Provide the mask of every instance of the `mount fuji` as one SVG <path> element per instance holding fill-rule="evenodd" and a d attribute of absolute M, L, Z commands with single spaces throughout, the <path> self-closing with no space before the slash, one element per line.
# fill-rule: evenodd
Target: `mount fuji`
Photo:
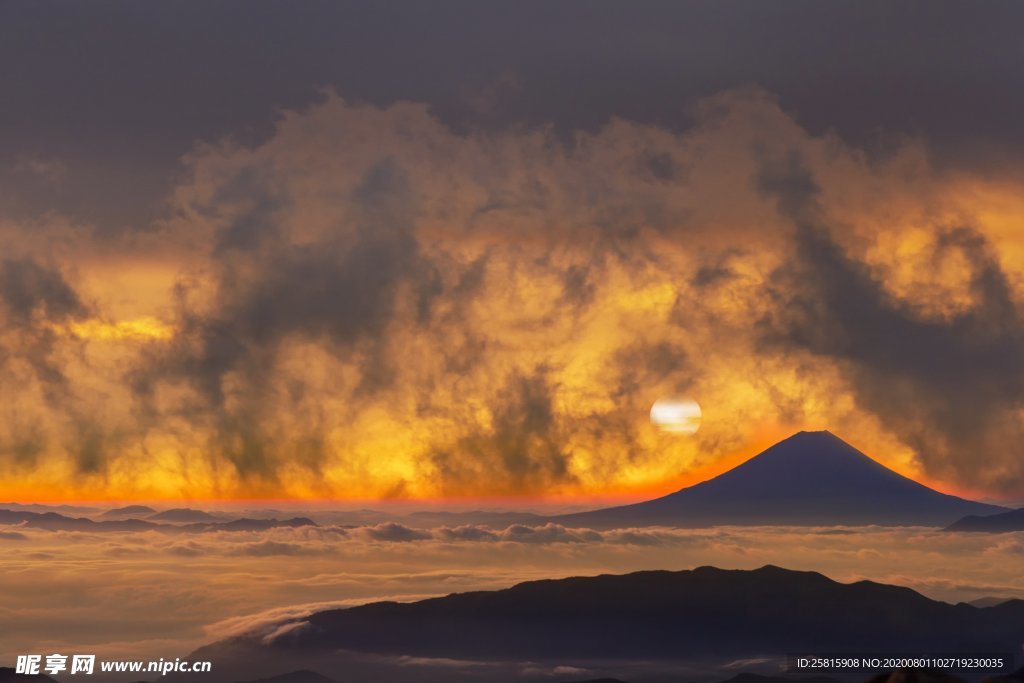
<path fill-rule="evenodd" d="M 700 527 L 718 525 L 833 525 L 946 526 L 967 515 L 991 515 L 1008 509 L 941 493 L 887 468 L 828 431 L 801 431 L 769 448 L 731 470 L 709 480 L 650 501 L 553 517 L 549 521 L 569 526 L 599 528 L 642 526 Z"/>

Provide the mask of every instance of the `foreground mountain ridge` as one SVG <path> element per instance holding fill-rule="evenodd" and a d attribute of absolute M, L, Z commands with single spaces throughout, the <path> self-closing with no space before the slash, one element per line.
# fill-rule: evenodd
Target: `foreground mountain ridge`
<path fill-rule="evenodd" d="M 344 651 L 387 661 L 555 662 L 582 667 L 597 662 L 688 662 L 696 660 L 783 656 L 795 652 L 1017 652 L 1024 637 L 1024 600 L 1015 600 L 985 608 L 935 601 L 908 588 L 869 581 L 842 584 L 816 572 L 790 570 L 768 565 L 754 570 L 726 570 L 708 566 L 684 571 L 653 570 L 626 574 L 529 581 L 502 590 L 465 592 L 408 603 L 378 602 L 350 608 L 327 610 L 280 622 L 269 635 L 266 631 L 220 641 L 192 653 L 191 658 L 229 662 L 273 661 L 283 664 L 325 660 Z M 400 670 L 394 680 L 407 680 Z"/>

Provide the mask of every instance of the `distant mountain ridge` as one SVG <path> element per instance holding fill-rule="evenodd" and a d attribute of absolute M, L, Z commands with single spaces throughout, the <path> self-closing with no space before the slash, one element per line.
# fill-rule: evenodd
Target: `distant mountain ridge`
<path fill-rule="evenodd" d="M 107 510 L 98 516 L 105 518 L 145 515 L 151 515 L 157 513 L 157 510 L 148 506 L 135 504 Z"/>
<path fill-rule="evenodd" d="M 968 515 L 958 520 L 945 530 L 949 531 L 984 532 L 997 533 L 1001 532 L 1024 531 L 1024 508 L 989 515 Z"/>
<path fill-rule="evenodd" d="M 196 533 L 216 531 L 259 531 L 280 527 L 318 526 L 313 520 L 305 517 L 297 517 L 285 520 L 240 518 L 228 521 L 202 522 L 184 524 L 160 523 L 131 518 L 99 521 L 83 517 L 69 517 L 52 512 L 40 513 L 24 511 L 0 509 L 0 525 L 21 525 L 26 527 L 60 531 L 145 531 L 152 530 L 171 533 Z"/>
<path fill-rule="evenodd" d="M 224 521 L 223 517 L 200 510 L 189 508 L 174 508 L 152 514 L 147 517 L 148 520 L 153 521 L 180 523 L 199 523 Z"/>
<path fill-rule="evenodd" d="M 1007 512 L 1006 508 L 968 500 L 936 491 L 887 468 L 828 431 L 806 432 L 796 434 L 774 445 L 738 466 L 712 479 L 650 501 L 547 518 L 554 522 L 570 526 L 599 528 L 664 525 L 668 526 L 753 525 L 868 525 L 901 526 L 906 525 L 945 526 L 967 515 L 983 515 Z"/>

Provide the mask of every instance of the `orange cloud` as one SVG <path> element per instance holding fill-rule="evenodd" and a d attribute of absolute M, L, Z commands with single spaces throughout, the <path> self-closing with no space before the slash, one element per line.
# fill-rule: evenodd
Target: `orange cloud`
<path fill-rule="evenodd" d="M 2 390 L 21 399 L 0 416 L 0 496 L 123 498 L 427 498 L 440 496 L 639 495 L 664 492 L 720 471 L 794 429 L 828 427 L 896 469 L 954 486 L 997 492 L 1024 491 L 1024 471 L 998 450 L 1023 428 L 1016 385 L 974 384 L 941 370 L 946 358 L 971 358 L 965 325 L 978 326 L 1000 296 L 1006 315 L 991 323 L 993 350 L 1015 349 L 1020 283 L 1006 274 L 1021 253 L 1010 226 L 1021 211 L 1009 188 L 931 171 L 924 145 L 911 140 L 887 161 L 874 161 L 831 136 L 810 135 L 759 90 L 739 90 L 711 97 L 694 112 L 699 124 L 685 133 L 620 121 L 565 142 L 546 129 L 457 134 L 444 126 L 422 105 L 356 106 L 329 94 L 319 105 L 284 113 L 272 138 L 253 148 L 224 144 L 198 147 L 187 160 L 189 172 L 168 200 L 168 213 L 143 237 L 98 246 L 97 237 L 56 224 L 50 242 L 6 224 L 1 235 L 40 268 L 37 291 L 3 288 Z M 860 347 L 888 348 L 885 336 L 859 338 L 847 327 L 846 309 L 945 340 L 934 357 L 908 358 L 896 373 Z M 662 433 L 648 423 L 653 401 L 680 394 L 695 396 L 705 413 L 701 430 L 692 438 Z M 863 300 L 829 299 L 800 223 L 811 205 L 830 268 L 856 272 Z M 992 415 L 950 413 L 958 385 L 973 395 Z M 981 453 L 965 449 L 972 437 L 989 446 Z"/>

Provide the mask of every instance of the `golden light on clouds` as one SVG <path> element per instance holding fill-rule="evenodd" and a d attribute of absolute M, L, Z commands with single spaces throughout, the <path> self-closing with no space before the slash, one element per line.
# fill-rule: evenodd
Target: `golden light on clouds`
<path fill-rule="evenodd" d="M 143 317 L 135 319 L 111 322 L 94 319 L 71 322 L 62 330 L 77 337 L 90 340 L 113 341 L 133 340 L 137 341 L 154 340 L 167 340 L 173 337 L 173 327 L 164 322 L 152 317 Z"/>
<path fill-rule="evenodd" d="M 64 223 L 20 237 L 16 224 L 0 224 L 0 239 L 19 248 L 1 266 L 0 392 L 19 397 L 0 412 L 0 496 L 123 498 L 404 498 L 661 494 L 714 472 L 801 428 L 828 428 L 899 471 L 943 485 L 999 492 L 1024 488 L 1024 469 L 1001 447 L 1024 433 L 1013 382 L 1021 287 L 1009 269 L 1024 253 L 1012 228 L 1022 209 L 1010 189 L 933 173 L 919 143 L 911 141 L 886 160 L 869 162 L 859 150 L 804 130 L 762 91 L 742 90 L 716 95 L 696 111 L 697 125 L 683 133 L 618 120 L 567 145 L 546 129 L 457 134 L 444 126 L 423 105 L 355 106 L 332 95 L 305 111 L 287 112 L 269 140 L 250 148 L 227 143 L 196 148 L 162 218 L 143 238 L 108 245 L 101 259 L 76 242 L 84 232 Z M 715 411 L 703 421 L 696 403 L 653 401 L 683 388 Z"/>

